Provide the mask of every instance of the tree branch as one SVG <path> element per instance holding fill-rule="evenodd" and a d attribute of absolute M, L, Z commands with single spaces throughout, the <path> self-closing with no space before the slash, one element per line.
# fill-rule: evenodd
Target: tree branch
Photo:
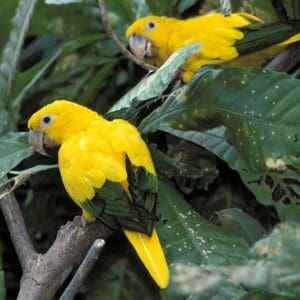
<path fill-rule="evenodd" d="M 15 196 L 13 192 L 7 193 L 10 188 L 5 188 L 2 192 L 6 194 L 0 202 L 0 207 L 2 211 L 4 217 L 15 249 L 19 259 L 22 269 L 25 269 L 30 260 L 34 259 L 36 254 L 28 233 L 24 220 Z M 0 181 L 6 180 L 8 179 L 6 177 Z"/>
<path fill-rule="evenodd" d="M 95 240 L 84 259 L 80 266 L 77 270 L 73 278 L 64 292 L 60 298 L 60 300 L 71 300 L 74 298 L 83 282 L 96 262 L 105 244 L 105 241 L 101 239 L 96 239 L 98 240 Z"/>
<path fill-rule="evenodd" d="M 45 300 L 53 298 L 56 292 L 62 283 L 73 269 L 80 263 L 93 242 L 97 239 L 105 239 L 109 237 L 113 231 L 99 221 L 95 221 L 84 226 L 82 224 L 81 216 L 76 216 L 72 222 L 68 222 L 65 226 L 61 227 L 54 242 L 48 251 L 44 254 L 38 254 L 38 256 L 35 260 L 31 260 L 27 267 L 23 272 L 20 290 L 18 295 L 18 299 L 41 299 Z"/>
<path fill-rule="evenodd" d="M 121 52 L 125 57 L 132 61 L 136 64 L 148 71 L 152 71 L 157 69 L 156 67 L 149 64 L 141 60 L 140 60 L 136 57 L 125 47 L 123 45 L 115 34 L 107 17 L 105 5 L 105 1 L 103 0 L 98 0 L 98 4 L 100 9 L 100 14 L 103 25 L 106 32 L 113 42 L 114 42 L 116 46 Z"/>

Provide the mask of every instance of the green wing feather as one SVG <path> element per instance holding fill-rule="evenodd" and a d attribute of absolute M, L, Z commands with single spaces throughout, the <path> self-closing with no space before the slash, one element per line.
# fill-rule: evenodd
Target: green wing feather
<path fill-rule="evenodd" d="M 236 42 L 235 45 L 240 55 L 248 54 L 257 51 L 261 50 L 281 42 L 300 32 L 300 21 L 292 20 L 288 22 L 278 22 L 268 25 L 252 25 L 248 27 L 244 30 L 245 35 L 243 39 Z"/>
<path fill-rule="evenodd" d="M 157 194 L 157 176 L 148 172 L 142 167 L 137 167 L 132 164 L 128 158 L 126 160 L 126 168 L 128 176 L 129 192 L 131 196 L 130 198 L 120 183 L 107 180 L 99 190 L 96 190 L 96 196 L 91 200 L 87 200 L 81 203 L 83 209 L 101 220 L 113 229 L 117 229 L 119 228 L 136 231 L 148 234 L 150 236 L 153 230 L 154 222 L 159 218 L 155 215 Z"/>

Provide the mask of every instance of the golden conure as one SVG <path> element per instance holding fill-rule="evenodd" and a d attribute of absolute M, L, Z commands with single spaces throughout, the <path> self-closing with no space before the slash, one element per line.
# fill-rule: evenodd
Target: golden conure
<path fill-rule="evenodd" d="M 185 46 L 194 42 L 200 42 L 202 47 L 198 52 L 191 56 L 188 60 L 182 67 L 184 72 L 183 79 L 186 83 L 203 65 L 210 64 L 219 64 L 229 62 L 233 65 L 248 67 L 260 67 L 287 46 L 300 40 L 300 21 L 279 22 L 267 25 L 263 24 L 260 19 L 250 14 L 244 13 L 233 13 L 229 16 L 225 16 L 219 13 L 209 15 L 201 16 L 183 20 L 173 18 L 154 16 L 148 16 L 137 20 L 128 27 L 126 34 L 131 50 L 138 58 L 146 61 L 158 67 L 164 63 L 172 53 Z"/>
<path fill-rule="evenodd" d="M 132 245 L 143 263 L 153 278 L 160 287 L 164 288 L 168 285 L 169 277 L 168 267 L 153 223 L 157 219 L 155 212 L 158 183 L 150 153 L 137 128 L 125 120 L 119 119 L 109 121 L 90 109 L 72 102 L 64 100 L 58 100 L 40 109 L 32 115 L 28 122 L 28 127 L 30 131 L 30 142 L 36 150 L 42 154 L 46 154 L 43 146 L 59 145 L 58 162 L 61 177 L 66 190 L 74 202 L 82 209 L 83 215 L 88 222 L 98 218 L 112 228 L 117 229 L 121 228 Z"/>

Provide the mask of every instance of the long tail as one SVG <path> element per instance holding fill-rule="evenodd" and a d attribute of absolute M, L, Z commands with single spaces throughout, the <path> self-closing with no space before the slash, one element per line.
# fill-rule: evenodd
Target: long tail
<path fill-rule="evenodd" d="M 138 255 L 141 260 L 148 271 L 160 288 L 165 288 L 168 286 L 169 278 L 169 272 L 165 257 L 157 234 L 156 230 L 154 229 L 151 237 L 144 234 L 131 231 L 123 230 L 126 236 L 134 248 Z"/>

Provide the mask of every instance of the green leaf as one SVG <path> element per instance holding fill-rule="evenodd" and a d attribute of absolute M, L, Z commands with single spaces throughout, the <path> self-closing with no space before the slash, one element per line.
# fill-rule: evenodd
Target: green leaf
<path fill-rule="evenodd" d="M 125 108 L 130 108 L 134 100 L 137 101 L 144 101 L 161 95 L 167 87 L 172 80 L 172 76 L 178 69 L 190 56 L 202 47 L 197 43 L 193 43 L 177 51 L 153 74 L 140 81 L 137 85 L 120 99 L 108 112 L 113 112 Z"/>
<path fill-rule="evenodd" d="M 63 55 L 67 55 L 81 48 L 86 47 L 93 43 L 100 41 L 107 38 L 107 35 L 103 34 L 90 34 L 82 37 L 76 38 L 70 42 L 64 43 L 57 47 L 56 51 L 51 56 L 44 59 L 30 68 L 24 72 L 18 75 L 14 84 L 12 94 L 16 95 L 13 99 L 13 104 L 14 108 L 19 106 L 26 95 L 39 80 L 43 77 L 45 73 L 52 64 L 56 61 L 58 57 Z"/>
<path fill-rule="evenodd" d="M 300 225 L 296 223 L 282 223 L 276 227 L 268 237 L 259 241 L 251 248 L 250 253 L 252 260 L 249 264 L 248 273 L 245 268 L 245 273 L 235 280 L 252 288 L 261 288 L 271 292 L 289 296 L 300 296 L 300 264 L 299 260 L 300 246 Z M 255 272 L 256 276 L 252 277 L 250 276 Z"/>
<path fill-rule="evenodd" d="M 175 5 L 177 1 L 175 0 L 162 0 L 158 1 L 154 0 L 146 0 L 146 2 L 150 9 L 154 15 L 168 15 L 168 12 L 170 12 L 170 8 L 175 6 Z"/>
<path fill-rule="evenodd" d="M 238 237 L 221 227 L 216 226 L 200 216 L 182 197 L 176 189 L 169 183 L 166 180 L 160 179 L 159 184 L 159 213 L 162 221 L 157 226 L 167 260 L 172 275 L 176 264 L 180 263 L 188 266 L 196 264 L 201 266 L 210 265 L 224 265 L 237 264 L 243 262 L 248 251 L 247 245 L 243 239 Z M 174 299 L 178 296 L 177 292 L 176 285 L 171 284 L 167 290 L 162 292 L 164 299 Z M 225 293 L 229 291 L 231 287 L 222 286 L 218 287 Z M 243 290 L 234 288 L 234 293 L 241 294 Z M 215 294 L 218 290 L 211 290 L 211 294 Z"/>
<path fill-rule="evenodd" d="M 0 26 L 1 30 L 0 41 L 0 49 L 2 49 L 4 45 L 8 38 L 11 27 L 11 20 L 14 14 L 14 13 L 19 1 L 17 0 L 13 0 L 9 1 L 1 2 L 0 19 Z"/>
<path fill-rule="evenodd" d="M 249 215 L 244 212 L 240 209 L 234 208 L 229 209 L 225 209 L 217 212 L 216 213 L 222 224 L 222 226 L 233 232 L 238 236 L 243 237 L 246 242 L 250 245 L 254 244 L 258 240 L 265 236 L 266 232 L 265 230 L 258 221 Z"/>
<path fill-rule="evenodd" d="M 300 266 L 299 262 L 300 240 L 300 225 L 296 223 L 282 223 L 274 229 L 268 237 L 257 242 L 250 250 L 250 255 L 248 259 L 243 261 L 241 265 L 217 266 L 209 265 L 203 268 L 195 266 L 180 265 L 174 278 L 175 284 L 185 295 L 189 288 L 193 291 L 194 296 L 201 298 L 205 291 L 204 286 L 207 290 L 210 284 L 211 289 L 216 290 L 219 284 L 225 282 L 232 284 L 236 287 L 242 285 L 251 290 L 262 290 L 266 293 L 270 293 L 285 296 L 299 298 L 300 294 Z M 241 299 L 251 299 L 244 295 Z M 187 276 L 180 276 L 182 274 Z"/>
<path fill-rule="evenodd" d="M 54 62 L 59 56 L 62 52 L 64 48 L 59 48 L 52 56 L 52 57 L 45 59 L 32 67 L 28 70 L 23 73 L 20 74 L 16 79 L 15 85 L 20 89 L 16 97 L 15 96 L 12 102 L 14 107 L 17 111 L 18 112 L 21 104 L 25 96 L 36 83 L 37 81 L 41 79 L 47 70 Z M 22 87 L 22 89 L 19 88 Z"/>
<path fill-rule="evenodd" d="M 8 194 L 10 193 L 26 182 L 30 176 L 34 175 L 42 171 L 50 170 L 58 167 L 58 165 L 36 165 L 36 166 L 20 171 L 12 171 L 9 173 L 18 175 L 10 178 L 5 181 L 1 182 L 0 186 L 0 190 L 1 189 L 9 184 L 9 185 L 13 182 L 13 186 L 9 186 L 9 190 L 4 192 L 0 195 L 0 200 Z"/>
<path fill-rule="evenodd" d="M 24 170 L 18 171 L 11 171 L 8 173 L 20 176 L 29 176 L 33 175 L 42 171 L 45 171 L 53 169 L 58 168 L 58 165 L 56 164 L 52 165 L 37 165 L 33 167 Z"/>
<path fill-rule="evenodd" d="M 300 5 L 299 1 L 295 0 L 283 0 L 282 2 L 286 10 L 287 10 L 288 16 L 291 19 L 300 19 Z"/>
<path fill-rule="evenodd" d="M 134 15 L 132 8 L 131 1 L 129 0 L 125 0 L 121 1 L 117 0 L 108 0 L 106 1 L 108 6 L 113 8 L 114 12 L 124 17 L 128 23 L 132 23 L 135 20 Z"/>
<path fill-rule="evenodd" d="M 161 107 L 144 119 L 140 127 L 143 133 L 154 131 L 159 129 L 196 143 L 211 151 L 229 164 L 230 167 L 238 171 L 244 182 L 262 204 L 275 206 L 279 213 L 284 208 L 285 220 L 300 220 L 299 168 L 300 164 L 299 153 L 299 141 L 300 128 L 298 118 L 300 107 L 297 95 L 300 91 L 300 81 L 286 74 L 258 69 L 204 67 L 192 81 L 192 82 L 180 91 L 176 97 L 171 95 Z"/>
<path fill-rule="evenodd" d="M 12 29 L 10 33 L 9 39 L 2 53 L 0 68 L 0 135 L 10 130 L 15 128 L 16 124 L 13 114 L 13 109 L 9 97 L 16 72 L 21 51 L 27 31 L 37 0 L 20 0 L 19 4 L 12 23 Z"/>
<path fill-rule="evenodd" d="M 32 155 L 34 151 L 32 147 L 28 141 L 28 133 L 24 133 L 18 132 L 20 133 L 9 133 L 0 137 L 0 178 L 4 176 L 26 158 Z"/>

